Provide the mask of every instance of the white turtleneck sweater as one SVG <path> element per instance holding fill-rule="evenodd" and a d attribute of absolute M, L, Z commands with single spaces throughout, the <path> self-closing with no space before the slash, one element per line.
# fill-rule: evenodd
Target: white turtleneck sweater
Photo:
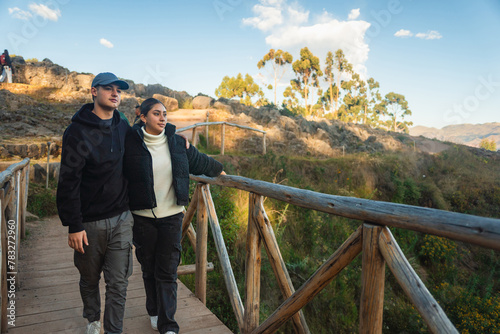
<path fill-rule="evenodd" d="M 171 158 L 168 146 L 168 142 L 163 130 L 159 135 L 152 135 L 147 133 L 144 127 L 141 128 L 144 134 L 144 141 L 152 157 L 154 189 L 157 204 L 157 208 L 132 211 L 135 214 L 141 216 L 153 218 L 161 218 L 173 215 L 183 211 L 184 207 L 176 204 L 177 200 L 173 186 L 173 180 Z"/>

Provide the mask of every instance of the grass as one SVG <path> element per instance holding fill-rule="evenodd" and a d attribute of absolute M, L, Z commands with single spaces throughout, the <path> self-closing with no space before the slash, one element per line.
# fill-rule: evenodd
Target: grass
<path fill-rule="evenodd" d="M 31 182 L 30 181 L 28 192 L 28 196 L 27 211 L 41 218 L 58 214 L 57 213 L 56 198 L 56 188 L 57 184 L 54 180 L 50 181 L 49 179 L 49 189 L 44 188 L 47 185 Z"/>
<path fill-rule="evenodd" d="M 342 195 L 415 205 L 499 218 L 500 206 L 500 163 L 476 155 L 463 146 L 457 146 L 438 155 L 397 152 L 371 155 L 359 154 L 339 158 L 323 160 L 305 157 L 278 156 L 272 153 L 251 158 L 217 157 L 222 161 L 230 161 L 238 174 L 247 177 L 335 195 Z M 500 260 L 494 251 L 446 239 L 402 229 L 391 229 L 394 236 L 412 266 L 441 305 L 459 331 L 470 333 L 494 333 L 500 329 L 497 298 L 500 287 Z M 292 281 L 297 290 L 310 276 L 347 238 L 359 226 L 360 222 L 297 207 L 268 198 L 265 205 Z M 361 269 L 359 256 L 304 308 L 309 327 L 313 333 L 350 333 L 358 331 Z M 391 273 L 386 271 L 383 333 L 428 333 L 426 325 Z M 246 206 L 243 195 L 214 196 L 216 209 L 219 214 L 219 198 L 231 197 L 237 208 L 233 213 L 239 232 L 226 239 L 238 285 L 244 287 L 245 235 L 247 216 L 235 213 Z M 283 300 L 264 251 L 262 261 L 260 321 L 265 320 Z M 216 274 L 208 289 L 225 289 L 220 275 Z M 232 310 L 221 305 L 224 299 L 219 297 L 216 302 L 219 312 Z M 229 319 L 229 327 L 235 331 L 234 317 L 223 313 L 222 318 Z M 293 330 L 288 323 L 278 332 L 287 333 Z M 474 326 L 467 324 L 466 318 L 471 317 Z M 211 253 L 209 262 L 217 256 Z"/>

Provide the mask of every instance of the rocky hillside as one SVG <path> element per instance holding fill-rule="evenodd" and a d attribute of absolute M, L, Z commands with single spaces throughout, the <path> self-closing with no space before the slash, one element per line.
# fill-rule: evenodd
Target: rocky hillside
<path fill-rule="evenodd" d="M 134 106 L 152 95 L 163 101 L 172 113 L 186 102 L 191 102 L 194 108 L 209 109 L 211 121 L 224 121 L 257 128 L 267 132 L 266 141 L 266 150 L 281 154 L 317 157 L 321 158 L 338 156 L 345 153 L 366 152 L 374 152 L 386 150 L 417 150 L 434 153 L 447 149 L 448 145 L 436 140 L 373 129 L 363 125 L 357 125 L 322 119 L 306 119 L 301 116 L 291 117 L 280 114 L 279 110 L 265 107 L 257 108 L 245 106 L 236 101 L 224 99 L 215 100 L 209 97 L 201 96 L 194 98 L 185 92 L 180 92 L 158 85 L 144 85 L 125 79 L 132 87 L 123 94 L 120 109 L 132 120 Z M 42 145 L 48 141 L 56 144 L 51 150 L 56 155 L 60 147 L 62 133 L 81 104 L 91 101 L 90 87 L 94 74 L 73 72 L 46 59 L 40 62 L 25 62 L 22 57 L 13 57 L 16 73 L 13 84 L 0 83 L 0 158 L 9 159 L 28 156 L 34 158 L 42 157 L 48 151 Z M 260 153 L 262 149 L 263 136 L 258 133 L 228 127 L 226 134 L 225 146 L 228 151 L 235 150 L 250 154 Z M 213 141 L 220 141 L 220 136 L 214 136 Z M 210 132 L 216 134 L 217 130 Z"/>
<path fill-rule="evenodd" d="M 414 136 L 422 136 L 433 139 L 437 139 L 441 141 L 447 141 L 455 143 L 462 144 L 473 147 L 479 147 L 480 142 L 482 139 L 486 139 L 495 141 L 498 149 L 500 149 L 500 123 L 487 123 L 483 124 L 462 124 L 445 126 L 441 129 L 431 128 L 433 127 L 417 126 L 410 129 L 410 134 Z"/>

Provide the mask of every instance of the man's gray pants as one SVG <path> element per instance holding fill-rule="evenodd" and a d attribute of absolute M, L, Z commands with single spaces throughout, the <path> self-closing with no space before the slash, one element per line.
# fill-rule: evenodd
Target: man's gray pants
<path fill-rule="evenodd" d="M 129 210 L 117 216 L 107 219 L 84 223 L 89 245 L 84 247 L 84 255 L 75 251 L 74 262 L 80 273 L 80 292 L 83 303 L 83 317 L 90 322 L 100 320 L 101 306 L 99 283 L 101 272 L 103 272 L 106 285 L 105 306 L 103 325 L 105 334 L 122 334 L 128 279 L 132 273 L 133 258 L 132 253 L 132 238 L 133 218 Z"/>

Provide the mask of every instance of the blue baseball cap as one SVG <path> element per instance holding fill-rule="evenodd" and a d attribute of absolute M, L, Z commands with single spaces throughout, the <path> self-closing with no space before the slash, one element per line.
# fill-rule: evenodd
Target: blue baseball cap
<path fill-rule="evenodd" d="M 104 73 L 100 73 L 93 79 L 91 87 L 102 86 L 108 85 L 111 84 L 116 84 L 119 88 L 123 90 L 127 90 L 129 88 L 129 84 L 123 80 L 119 80 L 117 76 L 115 74 L 108 72 L 102 72 Z"/>

